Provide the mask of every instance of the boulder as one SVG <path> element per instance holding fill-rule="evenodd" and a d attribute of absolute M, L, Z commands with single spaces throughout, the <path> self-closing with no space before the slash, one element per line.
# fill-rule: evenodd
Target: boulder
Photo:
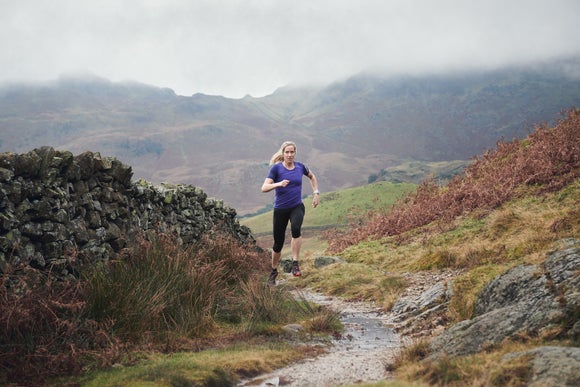
<path fill-rule="evenodd" d="M 560 330 L 562 335 L 578 341 L 578 319 L 580 299 L 580 283 L 578 274 L 580 270 L 580 241 L 570 240 L 564 242 L 564 247 L 550 253 L 543 265 L 524 265 L 516 267 L 499 276 L 486 286 L 479 295 L 475 305 L 475 318 L 458 323 L 432 340 L 430 358 L 436 358 L 442 355 L 460 356 L 476 353 L 516 335 L 532 335 L 555 329 Z"/>
<path fill-rule="evenodd" d="M 316 256 L 314 262 L 314 267 L 316 268 L 320 268 L 326 266 L 327 266 L 338 263 L 343 263 L 345 262 L 342 258 L 334 256 Z"/>
<path fill-rule="evenodd" d="M 531 376 L 526 385 L 530 387 L 557 386 L 578 386 L 580 379 L 580 348 L 574 347 L 562 347 L 544 346 L 527 351 L 505 354 L 501 362 L 507 365 L 522 358 L 529 359 Z"/>

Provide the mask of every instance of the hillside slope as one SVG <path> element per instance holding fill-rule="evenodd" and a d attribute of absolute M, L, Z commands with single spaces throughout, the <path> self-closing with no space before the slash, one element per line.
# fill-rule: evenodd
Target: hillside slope
<path fill-rule="evenodd" d="M 300 285 L 325 293 L 353 300 L 370 300 L 390 311 L 391 322 L 398 332 L 413 339 L 390 368 L 397 377 L 411 383 L 423 382 L 432 385 L 576 385 L 580 360 L 578 321 L 580 250 L 580 111 L 574 110 L 552 127 L 541 127 L 525 139 L 500 144 L 474 161 L 463 174 L 444 186 L 437 186 L 428 181 L 392 207 L 376 214 L 361 214 L 341 236 L 335 229 L 327 234 L 331 251 L 342 259 L 342 263 L 321 267 L 314 256 L 302 264 L 303 276 Z"/>
<path fill-rule="evenodd" d="M 580 105 L 580 80 L 569 71 L 580 68 L 580 60 L 574 59 L 567 62 L 555 62 L 543 67 L 506 69 L 485 73 L 461 73 L 433 76 L 386 79 L 377 76 L 361 75 L 321 88 L 284 88 L 267 97 L 234 99 L 198 94 L 188 97 L 175 95 L 174 91 L 135 83 L 114 83 L 98 78 L 63 78 L 52 83 L 7 85 L 0 88 L 0 152 L 24 153 L 43 145 L 78 153 L 88 150 L 115 157 L 134 168 L 135 176 L 155 183 L 164 182 L 193 184 L 237 209 L 240 214 L 253 212 L 271 203 L 270 197 L 260 194 L 259 188 L 267 172 L 267 161 L 285 139 L 297 141 L 299 159 L 309 165 L 318 176 L 324 192 L 365 184 L 371 175 L 410 160 L 434 161 L 467 159 L 491 147 L 501 138 L 524 137 L 535 123 L 552 122 L 563 110 Z"/>

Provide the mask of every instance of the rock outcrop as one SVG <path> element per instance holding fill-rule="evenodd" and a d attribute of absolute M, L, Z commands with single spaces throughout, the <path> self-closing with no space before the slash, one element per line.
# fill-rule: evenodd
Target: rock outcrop
<path fill-rule="evenodd" d="M 388 321 L 396 332 L 407 338 L 431 337 L 443 331 L 448 320 L 446 312 L 453 295 L 453 289 L 450 282 L 462 273 L 462 269 L 447 269 L 447 270 L 404 273 L 401 278 L 407 284 L 407 288 L 398 300 L 393 304 Z"/>
<path fill-rule="evenodd" d="M 210 198 L 199 188 L 183 185 L 166 185 L 155 186 L 143 180 L 132 182 L 132 168 L 114 158 L 102 157 L 99 153 L 87 152 L 74 156 L 69 152 L 56 150 L 50 147 L 43 147 L 24 154 L 0 153 L 0 272 L 6 271 L 9 266 L 30 265 L 39 269 L 56 268 L 66 276 L 68 264 L 72 257 L 94 260 L 105 260 L 116 256 L 127 244 L 128 240 L 138 232 L 154 229 L 175 231 L 184 244 L 195 242 L 208 232 L 215 229 L 223 230 L 242 242 L 254 242 L 250 230 L 238 222 L 235 210 L 224 205 L 222 201 Z"/>
<path fill-rule="evenodd" d="M 520 336 L 552 335 L 578 342 L 580 330 L 580 269 L 580 241 L 571 239 L 563 241 L 563 246 L 549 254 L 543 265 L 524 265 L 516 267 L 499 276 L 486 286 L 479 295 L 475 307 L 475 317 L 456 324 L 431 341 L 431 352 L 429 359 L 436 359 L 442 355 L 459 356 L 477 353 L 500 343 L 504 340 Z M 541 347 L 523 354 L 506 355 L 505 361 L 521 356 L 527 356 L 531 359 L 532 381 L 537 385 L 550 385 L 555 376 L 564 385 L 572 385 L 579 380 L 580 348 L 554 347 Z"/>
<path fill-rule="evenodd" d="M 501 362 L 508 364 L 522 358 L 530 363 L 530 379 L 525 386 L 532 387 L 557 386 L 578 386 L 580 379 L 580 348 L 574 347 L 561 347 L 545 346 L 526 351 L 506 354 Z"/>
<path fill-rule="evenodd" d="M 467 355 L 481 351 L 488 346 L 498 344 L 505 339 L 522 334 L 530 335 L 537 334 L 553 329 L 558 329 L 571 338 L 576 340 L 580 331 L 580 323 L 577 318 L 580 311 L 580 241 L 568 241 L 569 246 L 551 253 L 543 265 L 524 265 L 516 267 L 493 280 L 479 295 L 475 307 L 475 318 L 458 323 L 433 340 L 431 345 L 433 354 L 443 353 L 453 356 Z"/>

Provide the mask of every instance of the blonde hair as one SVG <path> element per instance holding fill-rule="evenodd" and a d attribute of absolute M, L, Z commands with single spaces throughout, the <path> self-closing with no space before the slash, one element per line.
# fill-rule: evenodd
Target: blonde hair
<path fill-rule="evenodd" d="M 272 165 L 283 161 L 284 159 L 284 152 L 285 148 L 289 146 L 293 146 L 295 151 L 297 150 L 296 144 L 294 142 L 290 141 L 285 141 L 281 146 L 279 150 L 271 157 L 270 164 L 268 165 Z"/>

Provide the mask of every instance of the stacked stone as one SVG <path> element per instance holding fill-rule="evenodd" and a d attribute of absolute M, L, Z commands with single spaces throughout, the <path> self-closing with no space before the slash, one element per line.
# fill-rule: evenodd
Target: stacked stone
<path fill-rule="evenodd" d="M 69 151 L 59 151 L 49 147 L 42 147 L 24 154 L 0 153 L 0 271 L 5 272 L 9 266 L 16 267 L 28 265 L 38 268 L 57 268 L 65 274 L 70 268 L 70 261 L 79 257 L 93 261 L 113 258 L 126 246 L 128 241 L 136 232 L 154 229 L 176 232 L 183 243 L 188 244 L 197 241 L 206 233 L 217 228 L 230 234 L 242 242 L 254 242 L 249 229 L 238 223 L 235 210 L 224 205 L 222 201 L 210 198 L 199 188 L 186 185 L 166 185 L 155 186 L 143 180 L 132 182 L 132 169 L 114 158 L 102 157 L 99 153 L 87 152 L 74 156 Z"/>

